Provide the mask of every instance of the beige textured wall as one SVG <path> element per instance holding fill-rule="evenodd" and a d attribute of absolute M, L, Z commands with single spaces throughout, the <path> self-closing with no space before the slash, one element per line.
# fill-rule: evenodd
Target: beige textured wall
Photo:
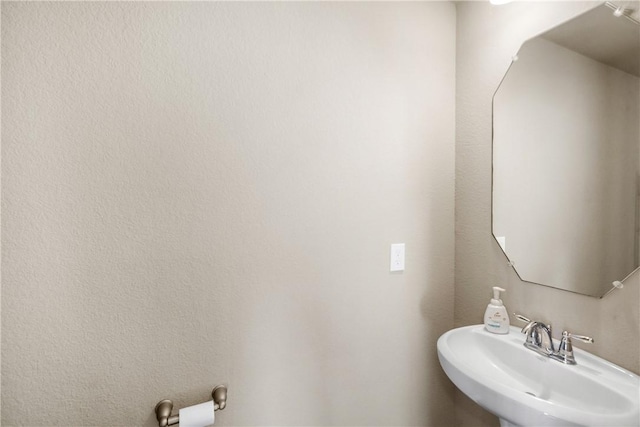
<path fill-rule="evenodd" d="M 497 7 L 485 2 L 457 2 L 456 103 L 456 263 L 455 322 L 457 326 L 480 323 L 490 295 L 490 287 L 496 285 L 504 286 L 508 290 L 503 297 L 508 310 L 552 323 L 555 336 L 564 329 L 594 337 L 596 341 L 588 350 L 635 372 L 640 372 L 640 350 L 638 338 L 640 334 L 640 277 L 636 274 L 627 281 L 624 289 L 613 293 L 603 299 L 597 299 L 541 286 L 521 282 L 507 264 L 503 254 L 491 234 L 491 98 L 510 63 L 513 55 L 524 41 L 598 4 L 594 2 L 517 2 Z M 458 393 L 456 397 L 456 425 L 497 425 L 497 419 Z M 575 344 L 584 348 L 585 344 Z"/>
<path fill-rule="evenodd" d="M 204 401 L 214 384 L 229 383 L 229 407 L 217 415 L 218 425 L 451 425 L 454 391 L 437 363 L 435 340 L 453 325 L 455 7 L 449 3 L 167 3 L 20 2 L 2 4 L 2 420 L 4 425 L 155 425 L 153 406 L 162 398 L 174 398 L 177 407 Z M 389 274 L 389 244 L 406 242 L 408 266 L 403 274 Z"/>

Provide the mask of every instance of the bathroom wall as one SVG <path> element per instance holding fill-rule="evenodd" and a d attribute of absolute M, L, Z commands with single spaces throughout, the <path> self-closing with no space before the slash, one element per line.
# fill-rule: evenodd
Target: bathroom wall
<path fill-rule="evenodd" d="M 493 6 L 488 2 L 470 2 L 457 2 L 456 105 L 456 259 L 455 322 L 457 326 L 480 323 L 490 295 L 490 286 L 501 285 L 509 290 L 502 296 L 510 312 L 516 312 L 551 323 L 557 336 L 564 329 L 594 337 L 596 342 L 587 349 L 634 372 L 640 372 L 640 348 L 637 340 L 640 335 L 640 277 L 636 274 L 627 280 L 624 288 L 600 299 L 522 282 L 511 268 L 491 233 L 491 99 L 514 55 L 524 41 L 600 3 L 598 2 L 516 2 L 501 6 Z M 498 425 L 498 419 L 484 411 L 461 394 L 456 393 L 456 425 Z M 576 343 L 576 347 L 586 348 L 587 344 Z"/>
<path fill-rule="evenodd" d="M 160 399 L 173 398 L 177 408 L 205 401 L 214 385 L 228 383 L 228 407 L 217 415 L 217 425 L 452 425 L 454 391 L 437 362 L 435 339 L 453 326 L 455 7 L 452 3 L 5 2 L 2 13 L 2 425 L 156 425 L 153 408 Z M 389 274 L 389 244 L 406 242 L 406 271 Z"/>

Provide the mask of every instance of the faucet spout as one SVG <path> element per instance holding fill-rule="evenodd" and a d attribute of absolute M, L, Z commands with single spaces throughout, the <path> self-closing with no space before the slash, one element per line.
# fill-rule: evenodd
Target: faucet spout
<path fill-rule="evenodd" d="M 524 346 L 541 354 L 547 356 L 555 353 L 554 344 L 553 345 L 551 326 L 543 324 L 542 322 L 532 321 L 523 328 L 522 332 L 526 334 L 526 338 Z"/>

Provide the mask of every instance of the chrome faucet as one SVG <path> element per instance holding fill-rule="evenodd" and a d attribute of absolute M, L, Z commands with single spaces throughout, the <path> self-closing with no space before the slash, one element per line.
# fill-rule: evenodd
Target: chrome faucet
<path fill-rule="evenodd" d="M 562 339 L 557 350 L 555 350 L 552 338 L 552 330 L 551 326 L 538 321 L 533 321 L 521 315 L 514 313 L 515 317 L 519 320 L 528 323 L 522 329 L 522 333 L 526 334 L 524 346 L 544 356 L 546 356 L 566 364 L 575 365 L 576 361 L 573 352 L 571 338 L 574 338 L 586 343 L 594 343 L 593 338 L 579 335 L 575 335 L 567 331 L 563 331 Z"/>
<path fill-rule="evenodd" d="M 552 336 L 552 330 L 551 325 L 547 325 L 541 322 L 531 320 L 521 315 L 515 314 L 516 318 L 527 323 L 527 325 L 522 328 L 522 333 L 526 334 L 524 346 L 543 355 L 549 356 L 555 352 Z"/>

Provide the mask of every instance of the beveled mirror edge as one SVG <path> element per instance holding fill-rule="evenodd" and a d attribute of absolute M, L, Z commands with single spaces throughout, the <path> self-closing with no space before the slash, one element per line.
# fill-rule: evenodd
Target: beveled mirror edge
<path fill-rule="evenodd" d="M 552 285 L 544 284 L 524 279 L 518 272 L 513 261 L 512 262 L 498 241 L 492 230 L 491 234 L 494 241 L 506 259 L 508 264 L 521 282 L 545 287 L 582 296 L 591 297 L 598 299 L 602 299 L 618 288 L 612 283 L 610 288 L 605 291 L 602 295 L 589 294 L 584 292 L 579 292 L 567 289 L 557 287 Z M 626 276 L 618 281 L 626 285 L 627 280 L 640 271 L 640 266 L 639 266 Z"/>
<path fill-rule="evenodd" d="M 620 16 L 628 19 L 635 23 L 635 24 L 640 25 L 640 21 L 636 19 L 628 13 L 624 13 L 624 10 L 623 8 L 622 12 L 623 12 Z M 607 0 L 604 4 L 608 7 L 614 11 L 620 10 L 622 7 L 617 5 L 613 2 Z"/>

